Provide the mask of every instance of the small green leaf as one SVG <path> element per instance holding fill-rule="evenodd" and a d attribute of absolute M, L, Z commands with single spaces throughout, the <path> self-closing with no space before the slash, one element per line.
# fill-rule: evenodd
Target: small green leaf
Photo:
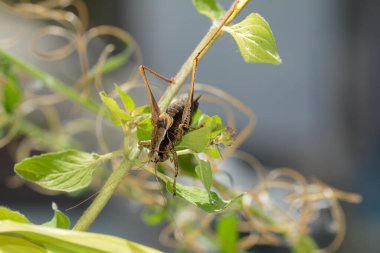
<path fill-rule="evenodd" d="M 16 109 L 20 102 L 22 98 L 22 89 L 20 85 L 16 74 L 13 69 L 11 64 L 6 61 L 0 61 L 0 79 L 2 92 L 1 92 L 3 97 L 0 100 L 2 99 L 4 108 L 7 113 L 12 113 Z"/>
<path fill-rule="evenodd" d="M 58 209 L 57 205 L 53 201 L 52 206 L 52 208 L 54 212 L 54 216 L 53 217 L 50 221 L 43 224 L 44 226 L 56 228 L 69 229 L 70 227 L 70 221 L 68 217 Z"/>
<path fill-rule="evenodd" d="M 21 223 L 25 223 L 29 224 L 31 223 L 25 216 L 20 213 L 16 211 L 12 211 L 12 210 L 2 206 L 0 206 L 0 221 L 3 220 L 9 220 Z"/>
<path fill-rule="evenodd" d="M 238 221 L 236 215 L 232 214 L 226 214 L 228 215 L 221 216 L 218 220 L 216 225 L 216 229 L 219 239 L 219 248 L 221 253 L 234 253 L 239 252 L 238 249 L 237 245 L 238 237 Z"/>
<path fill-rule="evenodd" d="M 67 192 L 71 192 L 85 188 L 90 184 L 94 170 L 99 166 L 99 155 L 82 152 L 74 150 L 68 150 L 61 152 L 44 154 L 28 158 L 15 165 L 15 170 L 17 174 L 25 179 L 33 182 L 46 189 Z"/>
<path fill-rule="evenodd" d="M 183 136 L 181 141 L 176 147 L 176 149 L 180 150 L 181 149 L 190 149 L 196 152 L 202 152 L 207 146 L 210 140 L 211 130 L 211 129 L 207 127 L 203 127 L 196 130 L 190 132 Z"/>
<path fill-rule="evenodd" d="M 223 128 L 220 133 L 218 137 L 217 143 L 220 143 L 226 146 L 228 146 L 232 144 L 235 140 L 236 132 L 234 129 L 228 128 Z"/>
<path fill-rule="evenodd" d="M 310 253 L 315 252 L 318 248 L 317 244 L 315 242 L 310 236 L 306 235 L 305 235 L 301 237 L 296 244 L 297 245 L 293 245 L 292 249 L 292 253 Z"/>
<path fill-rule="evenodd" d="M 123 103 L 125 110 L 129 113 L 131 113 L 135 108 L 135 104 L 132 98 L 119 87 L 118 85 L 114 84 L 115 88 L 117 91 Z"/>
<path fill-rule="evenodd" d="M 279 64 L 281 63 L 281 59 L 277 51 L 276 44 L 273 34 L 269 25 L 263 17 L 256 13 L 250 13 L 244 20 L 237 24 L 231 26 L 225 27 L 225 31 L 229 32 L 233 37 L 238 45 L 243 58 L 245 62 L 258 63 L 264 63 Z"/>
<path fill-rule="evenodd" d="M 215 0 L 193 0 L 193 4 L 198 11 L 199 12 L 204 15 L 211 19 L 213 21 L 219 20 L 223 15 L 224 15 L 225 11 L 219 3 Z"/>
<path fill-rule="evenodd" d="M 143 253 L 159 253 L 160 251 L 117 237 L 108 235 L 53 228 L 42 226 L 25 224 L 9 221 L 0 221 L 0 251 L 6 253 L 22 253 L 26 252 L 31 253 L 45 253 L 49 252 L 60 253 L 74 252 L 93 253 L 132 253 L 136 252 Z"/>
<path fill-rule="evenodd" d="M 211 127 L 212 131 L 214 131 L 222 129 L 223 125 L 221 118 L 217 115 L 213 115 L 215 116 L 212 116 L 206 121 L 205 126 Z"/>
<path fill-rule="evenodd" d="M 210 163 L 206 160 L 203 160 L 199 159 L 199 163 L 195 168 L 196 173 L 199 179 L 200 179 L 204 186 L 208 193 L 210 191 L 212 183 L 212 172 Z"/>
<path fill-rule="evenodd" d="M 218 212 L 223 210 L 229 206 L 234 202 L 240 199 L 244 195 L 242 194 L 236 196 L 232 199 L 227 201 L 220 198 L 217 193 L 212 191 L 208 192 L 206 190 L 196 187 L 184 186 L 178 183 L 176 185 L 176 194 L 180 197 L 195 205 L 203 210 L 207 212 Z M 173 181 L 168 176 L 166 186 L 169 192 L 174 192 L 172 187 Z"/>
<path fill-rule="evenodd" d="M 199 117 L 198 124 L 197 126 L 202 126 L 206 125 L 206 122 L 210 122 L 209 121 L 211 117 L 209 115 L 205 114 L 201 114 Z"/>
<path fill-rule="evenodd" d="M 204 150 L 204 153 L 215 159 L 220 158 L 221 156 L 219 149 L 216 147 L 212 146 L 207 148 Z"/>
<path fill-rule="evenodd" d="M 198 165 L 198 161 L 197 160 L 193 154 L 186 154 L 178 156 L 178 161 L 180 169 L 181 169 L 181 173 L 183 173 L 194 178 L 197 178 L 197 175 L 195 171 L 195 167 Z"/>
<path fill-rule="evenodd" d="M 117 125 L 121 125 L 126 122 L 132 119 L 133 118 L 129 115 L 119 107 L 118 103 L 112 98 L 108 97 L 106 93 L 103 91 L 99 93 L 99 94 L 102 100 L 112 114 L 112 117 L 113 123 Z"/>
<path fill-rule="evenodd" d="M 199 123 L 198 123 L 202 115 L 203 115 L 201 111 L 200 110 L 199 108 L 193 115 L 191 121 L 191 126 L 194 127 L 199 126 Z"/>
<path fill-rule="evenodd" d="M 132 116 L 138 116 L 142 114 L 149 114 L 150 117 L 150 107 L 147 105 L 143 105 L 145 106 L 141 106 L 134 109 L 132 113 Z"/>
<path fill-rule="evenodd" d="M 139 141 L 150 140 L 152 137 L 153 126 L 150 118 L 146 118 L 138 124 L 137 129 L 137 137 Z"/>

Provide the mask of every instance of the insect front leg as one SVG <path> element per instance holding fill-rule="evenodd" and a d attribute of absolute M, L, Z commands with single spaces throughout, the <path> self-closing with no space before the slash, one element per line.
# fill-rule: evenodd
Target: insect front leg
<path fill-rule="evenodd" d="M 178 157 L 173 145 L 171 145 L 170 148 L 170 152 L 172 153 L 173 157 L 173 161 L 175 169 L 174 173 L 173 182 L 173 196 L 177 195 L 176 194 L 176 180 L 179 172 L 179 168 Z"/>

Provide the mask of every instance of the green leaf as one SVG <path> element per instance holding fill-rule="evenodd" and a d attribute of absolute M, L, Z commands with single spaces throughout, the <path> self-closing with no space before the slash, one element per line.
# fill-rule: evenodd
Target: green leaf
<path fill-rule="evenodd" d="M 52 206 L 52 208 L 54 212 L 54 216 L 53 217 L 50 221 L 43 224 L 44 225 L 50 227 L 56 228 L 69 229 L 70 227 L 70 221 L 68 217 L 58 209 L 57 205 L 53 201 Z"/>
<path fill-rule="evenodd" d="M 211 117 L 209 115 L 205 114 L 202 114 L 199 116 L 198 125 L 196 126 L 201 127 L 199 126 L 204 126 L 206 123 L 207 122 L 209 121 Z"/>
<path fill-rule="evenodd" d="M 221 199 L 218 194 L 212 191 L 208 192 L 206 190 L 196 187 L 184 186 L 178 183 L 176 185 L 176 195 L 195 205 L 203 210 L 207 212 L 219 212 L 223 210 L 239 199 L 244 195 L 241 194 L 228 201 Z M 166 186 L 169 192 L 173 192 L 173 187 L 172 189 L 173 180 L 167 176 Z"/>
<path fill-rule="evenodd" d="M 183 173 L 194 178 L 197 178 L 197 175 L 195 171 L 195 168 L 198 164 L 198 162 L 194 154 L 186 154 L 178 156 L 178 160 L 179 166 L 181 170 L 181 173 Z"/>
<path fill-rule="evenodd" d="M 153 126 L 150 118 L 146 118 L 138 124 L 137 129 L 137 137 L 139 141 L 150 140 L 152 137 Z"/>
<path fill-rule="evenodd" d="M 106 93 L 103 91 L 99 93 L 99 94 L 102 100 L 109 110 L 111 112 L 112 116 L 113 123 L 116 125 L 121 125 L 126 122 L 132 119 L 133 118 L 129 115 L 119 107 L 118 103 L 112 98 L 108 97 Z"/>
<path fill-rule="evenodd" d="M 292 249 L 292 253 L 310 253 L 315 252 L 318 248 L 317 244 L 315 242 L 310 236 L 306 235 L 305 235 L 301 237 L 295 245 L 293 245 Z"/>
<path fill-rule="evenodd" d="M 217 115 L 213 115 L 215 116 L 211 116 L 205 123 L 205 126 L 211 127 L 212 131 L 214 131 L 222 129 L 223 125 L 221 118 Z"/>
<path fill-rule="evenodd" d="M 6 61 L 0 61 L 0 80 L 2 83 L 1 87 L 2 89 L 2 96 L 3 106 L 6 112 L 8 113 L 12 113 L 17 107 L 21 101 L 22 97 L 22 89 L 19 83 L 17 76 L 12 67 L 10 63 Z"/>
<path fill-rule="evenodd" d="M 219 3 L 215 0 L 193 0 L 193 4 L 198 11 L 199 12 L 204 15 L 211 19 L 213 21 L 219 20 L 223 15 L 224 15 L 225 11 Z"/>
<path fill-rule="evenodd" d="M 0 221 L 5 220 L 9 220 L 21 223 L 25 223 L 29 224 L 31 223 L 25 216 L 20 213 L 16 211 L 12 211 L 12 210 L 2 206 L 0 206 Z"/>
<path fill-rule="evenodd" d="M 200 109 L 196 109 L 198 110 L 193 114 L 191 121 L 191 125 L 192 127 L 196 127 L 199 126 L 199 121 L 202 115 L 203 115 Z"/>
<path fill-rule="evenodd" d="M 237 245 L 238 237 L 238 221 L 236 215 L 232 214 L 226 214 L 228 215 L 221 216 L 218 220 L 216 225 L 216 229 L 219 240 L 219 244 L 220 250 L 221 253 L 234 253 L 239 252 L 238 249 Z"/>
<path fill-rule="evenodd" d="M 190 149 L 198 153 L 203 151 L 207 146 L 209 142 L 211 133 L 211 129 L 208 127 L 203 127 L 196 130 L 190 132 L 183 136 L 181 141 L 176 147 L 176 149 L 180 150 L 181 149 Z"/>
<path fill-rule="evenodd" d="M 108 235 L 59 229 L 42 226 L 25 224 L 9 221 L 0 221 L 0 248 L 2 253 L 22 253 L 26 252 L 31 253 L 46 253 L 50 252 L 59 253 L 75 252 L 88 253 L 132 253 L 136 252 L 145 253 L 159 253 L 160 251 L 117 237 Z"/>
<path fill-rule="evenodd" d="M 149 114 L 149 118 L 150 116 L 150 107 L 147 105 L 143 105 L 145 106 L 141 106 L 134 109 L 132 113 L 132 116 L 138 116 L 142 114 Z"/>
<path fill-rule="evenodd" d="M 234 129 L 228 128 L 223 128 L 220 132 L 220 133 L 218 137 L 217 143 L 220 143 L 226 146 L 228 146 L 232 144 L 235 140 L 236 132 Z"/>
<path fill-rule="evenodd" d="M 229 32 L 233 37 L 238 45 L 243 58 L 245 62 L 258 63 L 264 63 L 279 64 L 281 63 L 281 59 L 277 51 L 276 44 L 273 34 L 269 25 L 263 17 L 256 13 L 250 13 L 244 20 L 237 24 L 231 26 L 225 27 L 225 31 Z"/>
<path fill-rule="evenodd" d="M 199 179 L 200 179 L 204 186 L 208 193 L 210 191 L 212 183 L 212 172 L 210 163 L 206 160 L 199 159 L 199 163 L 195 168 L 196 173 Z"/>
<path fill-rule="evenodd" d="M 115 88 L 117 91 L 123 103 L 124 107 L 126 111 L 126 112 L 131 113 L 135 108 L 135 104 L 132 98 L 119 87 L 118 85 L 114 84 Z"/>
<path fill-rule="evenodd" d="M 25 179 L 33 182 L 44 188 L 51 190 L 71 192 L 85 188 L 90 184 L 94 170 L 99 166 L 99 155 L 92 153 L 93 154 L 72 150 L 68 150 L 61 152 L 44 154 L 28 158 L 15 165 L 15 170 L 17 174 Z"/>
<path fill-rule="evenodd" d="M 219 149 L 216 147 L 212 146 L 207 148 L 204 150 L 204 153 L 215 159 L 220 158 L 221 156 Z"/>
<path fill-rule="evenodd" d="M 0 252 L 3 253 L 25 253 L 23 252 L 32 253 L 52 253 L 45 250 L 47 249 L 42 248 L 38 245 L 32 243 L 24 239 L 15 237 L 16 236 L 8 235 L 10 236 L 0 234 Z"/>

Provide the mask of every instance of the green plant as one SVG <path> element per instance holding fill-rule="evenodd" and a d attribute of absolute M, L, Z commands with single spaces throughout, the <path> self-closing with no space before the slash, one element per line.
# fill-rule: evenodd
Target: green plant
<path fill-rule="evenodd" d="M 73 26 L 73 32 L 84 72 L 78 83 L 83 85 L 82 93 L 4 51 L 0 50 L 1 70 L 4 81 L 2 88 L 2 129 L 9 128 L 8 139 L 18 134 L 26 135 L 42 144 L 44 150 L 50 152 L 24 159 L 15 165 L 15 172 L 24 179 L 45 189 L 70 193 L 87 188 L 96 179 L 95 172 L 99 171 L 106 172 L 106 161 L 112 161 L 112 171 L 88 208 L 70 231 L 70 220 L 53 204 L 54 218 L 42 225 L 33 225 L 21 214 L 4 207 L 0 209 L 0 249 L 9 252 L 23 249 L 32 252 L 65 252 L 70 250 L 80 252 L 157 252 L 143 246 L 111 237 L 81 232 L 88 229 L 114 193 L 118 193 L 146 204 L 145 221 L 151 225 L 170 220 L 173 209 L 177 218 L 184 212 L 192 212 L 181 224 L 180 228 L 185 235 L 182 239 L 175 236 L 173 226 L 169 225 L 162 235 L 169 246 L 201 252 L 207 249 L 218 249 L 222 252 L 243 252 L 258 243 L 278 245 L 284 237 L 295 252 L 311 252 L 318 247 L 308 233 L 308 226 L 312 221 L 312 215 L 319 211 L 314 205 L 316 200 L 329 200 L 332 206 L 337 204 L 337 199 L 341 198 L 355 202 L 359 197 L 338 191 L 315 181 L 309 182 L 293 170 L 280 169 L 267 176 L 263 176 L 257 187 L 244 193 L 217 180 L 212 176 L 219 171 L 214 160 L 221 158 L 220 146 L 229 147 L 222 157 L 230 156 L 247 134 L 253 130 L 253 116 L 250 110 L 233 98 L 219 90 L 226 100 L 251 116 L 252 124 L 239 134 L 235 141 L 231 130 L 225 126 L 218 115 L 210 116 L 198 110 L 191 121 L 194 130 L 185 135 L 176 147 L 182 177 L 189 177 L 194 185 L 177 184 L 177 197 L 171 199 L 172 186 L 171 165 L 160 163 L 157 169 L 147 166 L 148 150 L 139 146 L 137 142 L 150 139 L 153 134 L 149 106 L 136 107 L 136 103 L 123 87 L 116 85 L 112 94 L 117 94 L 122 105 L 103 90 L 99 94 L 104 107 L 91 98 L 88 84 L 99 82 L 100 76 L 118 67 L 130 57 L 132 48 L 137 47 L 131 37 L 115 28 L 107 28 L 127 45 L 125 51 L 107 59 L 111 47 L 106 47 L 94 68 L 90 69 L 86 63 L 86 52 L 80 51 L 83 38 L 106 33 L 102 28 L 85 33 L 82 28 Z M 123 136 L 122 148 L 101 154 L 89 153 L 77 148 L 81 144 L 75 142 L 69 134 L 57 137 L 36 127 L 18 112 L 23 96 L 15 69 L 41 81 L 58 94 L 92 111 L 120 128 Z M 231 34 L 238 46 L 245 62 L 280 64 L 281 60 L 277 52 L 274 36 L 267 22 L 258 13 L 252 13 L 237 24 L 229 25 L 246 5 L 249 0 L 236 0 L 229 11 L 231 15 L 221 30 L 213 25 L 174 78 L 174 83 L 167 88 L 159 102 L 160 110 L 165 110 L 183 85 L 191 71 L 194 58 L 203 47 L 201 57 L 224 32 Z M 289 220 L 284 221 L 275 204 L 268 199 L 264 202 L 262 198 L 272 188 L 292 189 L 289 201 L 297 205 L 294 210 L 300 213 L 297 222 Z M 193 0 L 198 11 L 217 23 L 225 14 L 224 9 L 214 0 Z M 153 182 L 157 187 L 153 191 L 136 182 Z M 241 226 L 249 231 L 249 236 L 238 238 Z M 197 83 L 196 85 L 210 91 L 217 89 Z M 131 170 L 136 171 L 137 176 L 129 175 Z M 212 221 L 216 223 L 216 229 L 211 228 Z M 166 190 L 159 191 L 161 183 Z M 332 192 L 329 196 L 325 197 L 325 192 Z M 53 138 L 58 142 L 45 141 Z M 201 222 L 197 224 L 198 217 L 202 217 Z M 155 177 L 159 178 L 160 182 L 155 182 Z M 247 161 L 254 159 L 247 156 Z"/>

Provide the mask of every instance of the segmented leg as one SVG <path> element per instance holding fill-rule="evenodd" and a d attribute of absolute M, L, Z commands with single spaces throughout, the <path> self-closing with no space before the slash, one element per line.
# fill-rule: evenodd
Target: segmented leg
<path fill-rule="evenodd" d="M 141 66 L 138 68 L 142 68 L 144 72 L 144 76 L 145 74 L 145 70 L 146 70 L 157 77 L 169 83 L 169 84 L 173 84 L 174 83 L 174 79 L 172 78 L 168 78 L 158 73 L 147 67 L 143 65 L 139 65 Z"/>
<path fill-rule="evenodd" d="M 173 157 L 173 161 L 175 169 L 173 180 L 173 196 L 177 195 L 176 194 L 176 181 L 179 171 L 179 166 L 177 154 L 175 150 L 173 145 L 171 145 L 170 148 L 170 152 L 172 153 Z"/>
<path fill-rule="evenodd" d="M 199 60 L 199 58 L 204 51 L 208 48 L 213 40 L 217 37 L 219 33 L 222 29 L 225 24 L 229 19 L 233 13 L 234 10 L 237 4 L 239 4 L 239 1 L 235 1 L 234 4 L 228 11 L 223 18 L 219 23 L 216 31 L 211 38 L 210 41 L 201 48 L 196 55 L 193 60 L 192 78 L 189 90 L 188 100 L 184 110 L 184 112 L 182 116 L 182 121 L 180 125 L 181 130 L 182 129 L 189 128 L 190 121 L 191 115 L 191 108 L 193 104 L 193 97 L 195 80 L 197 68 Z"/>

